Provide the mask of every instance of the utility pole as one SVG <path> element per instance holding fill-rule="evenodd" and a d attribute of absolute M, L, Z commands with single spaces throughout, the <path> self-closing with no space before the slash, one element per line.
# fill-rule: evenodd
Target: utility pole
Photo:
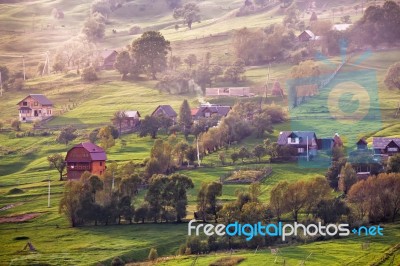
<path fill-rule="evenodd" d="M 48 182 L 48 208 L 50 208 L 50 204 L 51 190 L 51 184 L 50 177 L 49 175 Z"/>
<path fill-rule="evenodd" d="M 3 96 L 3 90 L 2 81 L 1 70 L 0 72 L 0 96 Z"/>

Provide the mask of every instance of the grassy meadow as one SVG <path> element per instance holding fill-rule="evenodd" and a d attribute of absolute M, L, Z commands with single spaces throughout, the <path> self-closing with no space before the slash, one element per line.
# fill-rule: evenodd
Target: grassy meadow
<path fill-rule="evenodd" d="M 7 65 L 15 71 L 22 71 L 22 60 L 13 56 L 24 55 L 28 79 L 23 90 L 5 92 L 0 99 L 0 120 L 4 122 L 4 129 L 0 131 L 0 209 L 0 218 L 28 214 L 39 215 L 32 220 L 16 223 L 0 223 L 0 265 L 95 265 L 100 262 L 107 266 L 116 255 L 130 261 L 146 261 L 150 247 L 157 248 L 159 256 L 169 256 L 158 260 L 159 265 L 208 265 L 222 258 L 243 257 L 242 265 L 270 265 L 274 264 L 297 265 L 309 255 L 305 265 L 367 265 L 382 258 L 400 239 L 400 223 L 385 225 L 385 237 L 353 237 L 281 247 L 281 256 L 274 257 L 268 249 L 236 251 L 232 254 L 222 252 L 208 255 L 171 257 L 186 240 L 187 224 L 143 224 L 103 226 L 90 226 L 71 228 L 65 216 L 59 213 L 58 206 L 65 183 L 58 180 L 58 172 L 50 169 L 46 157 L 54 153 L 65 154 L 76 143 L 86 141 L 90 131 L 109 124 L 113 113 L 118 110 L 139 110 L 142 117 L 150 114 L 159 104 L 170 104 L 176 111 L 185 98 L 193 108 L 199 104 L 200 96 L 195 94 L 174 95 L 158 92 L 155 80 L 121 81 L 117 71 L 101 71 L 97 82 L 85 84 L 74 71 L 41 77 L 36 75 L 37 64 L 44 61 L 46 50 L 53 56 L 62 43 L 79 34 L 83 22 L 89 12 L 90 0 L 28 0 L 15 3 L 0 3 L 0 65 Z M 289 121 L 275 126 L 274 132 L 266 137 L 275 142 L 281 130 L 316 130 L 319 137 L 331 137 L 338 131 L 350 147 L 355 138 L 365 136 L 371 141 L 372 136 L 400 137 L 399 117 L 394 116 L 400 100 L 400 92 L 387 89 L 383 82 L 387 68 L 399 59 L 400 50 L 374 50 L 368 57 L 358 53 L 341 69 L 342 74 L 317 96 L 298 108 L 289 111 L 287 99 L 269 96 L 266 103 L 280 105 L 289 112 Z M 243 28 L 262 28 L 282 21 L 283 15 L 278 5 L 269 10 L 237 18 L 234 13 L 242 6 L 243 0 L 198 1 L 202 14 L 202 23 L 195 23 L 191 31 L 182 26 L 176 31 L 172 12 L 163 1 L 131 0 L 110 15 L 104 40 L 96 44 L 98 49 L 121 49 L 140 35 L 128 35 L 130 26 L 137 25 L 144 29 L 159 30 L 171 44 L 173 54 L 183 57 L 194 52 L 200 59 L 209 50 L 213 61 L 229 65 L 235 57 L 232 47 L 232 30 Z M 371 120 L 352 121 L 344 126 L 327 118 L 329 112 L 326 101 L 331 89 L 341 84 L 359 70 L 374 74 L 360 79 L 361 84 L 375 84 L 375 97 L 370 99 L 370 109 L 361 104 L 362 111 L 373 109 L 381 116 Z M 9 123 L 18 116 L 17 103 L 29 93 L 44 93 L 55 105 L 55 117 L 43 126 L 53 135 L 17 138 Z M 296 163 L 266 164 L 268 158 L 264 158 L 260 164 L 253 158 L 244 165 L 271 166 L 274 172 L 262 182 L 261 201 L 267 201 L 272 187 L 281 180 L 293 181 L 325 175 L 327 168 L 310 168 Z M 216 152 L 204 157 L 204 167 L 181 171 L 193 180 L 195 187 L 188 192 L 189 202 L 187 218 L 192 218 L 195 210 L 197 193 L 202 182 L 219 181 L 220 177 L 238 167 L 227 158 L 227 165 L 222 165 Z M 141 162 L 148 157 L 154 142 L 150 137 L 140 138 L 135 133 L 122 136 L 126 146 L 118 139 L 115 146 L 107 151 L 108 162 Z M 246 79 L 238 85 L 251 86 L 254 93 L 263 95 L 267 74 L 270 73 L 270 87 L 276 79 L 284 88 L 293 64 L 280 61 L 267 66 L 250 66 L 245 73 Z M 361 16 L 360 11 L 356 14 L 353 8 L 354 1 L 328 1 L 319 10 L 320 19 L 332 19 L 332 9 L 344 5 L 344 14 L 350 14 L 354 21 Z M 79 138 L 67 146 L 56 143 L 55 139 L 61 126 L 72 125 L 78 128 Z M 243 146 L 250 149 L 264 141 L 251 136 L 225 150 L 226 158 Z M 222 202 L 234 200 L 237 190 L 247 189 L 246 185 L 227 184 L 223 186 Z M 205 99 L 211 102 L 231 105 L 240 101 L 259 101 L 259 96 L 252 99 Z M 400 265 L 400 253 L 389 254 L 381 265 Z M 356 102 L 352 97 L 342 98 L 340 107 L 351 111 Z M 64 20 L 56 20 L 51 17 L 52 8 L 61 8 L 65 14 Z M 35 246 L 37 252 L 22 251 L 28 240 Z M 51 207 L 47 208 L 48 179 L 51 179 Z M 370 249 L 362 250 L 360 245 L 370 240 Z M 32 130 L 33 124 L 22 124 L 23 131 Z M 219 81 L 212 86 L 229 86 L 233 84 Z M 329 58 L 334 65 L 339 64 L 339 57 Z M 14 188 L 22 189 L 22 194 L 9 193 Z M 135 205 L 143 200 L 143 191 L 136 200 Z M 310 14 L 302 14 L 302 20 L 308 21 Z M 339 21 L 341 14 L 335 14 L 334 20 Z M 167 139 L 166 135 L 160 134 L 160 138 Z"/>

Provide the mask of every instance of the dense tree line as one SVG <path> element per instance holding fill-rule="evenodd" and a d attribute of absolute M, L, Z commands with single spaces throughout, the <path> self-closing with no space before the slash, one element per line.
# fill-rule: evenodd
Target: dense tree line
<path fill-rule="evenodd" d="M 137 174 L 124 174 L 122 178 L 117 178 L 117 180 L 110 180 L 110 172 L 101 177 L 86 172 L 82 176 L 80 180 L 70 181 L 66 182 L 65 189 L 60 204 L 60 212 L 66 215 L 73 227 L 87 224 L 102 225 L 115 224 L 119 224 L 123 221 L 131 223 L 134 221 L 138 222 L 151 221 L 155 222 L 164 221 L 169 222 L 174 221 L 181 222 L 186 215 L 187 199 L 187 190 L 193 188 L 193 181 L 188 177 L 181 174 L 174 174 L 169 176 L 161 175 L 153 175 L 149 180 L 144 203 L 136 207 L 133 205 L 137 192 L 143 185 L 143 179 Z M 132 172 L 132 165 L 125 165 L 122 170 L 122 173 Z"/>

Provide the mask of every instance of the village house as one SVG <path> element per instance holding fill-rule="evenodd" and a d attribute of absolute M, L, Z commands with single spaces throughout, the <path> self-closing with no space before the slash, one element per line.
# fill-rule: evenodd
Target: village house
<path fill-rule="evenodd" d="M 311 131 L 284 131 L 280 133 L 278 139 L 277 144 L 281 146 L 288 146 L 296 148 L 297 152 L 298 153 L 292 156 L 316 156 L 319 149 L 320 150 L 330 150 L 335 147 L 342 147 L 343 143 L 340 137 L 336 132 L 334 138 L 322 138 L 318 139 L 315 132 Z"/>
<path fill-rule="evenodd" d="M 193 120 L 197 120 L 203 118 L 219 117 L 218 118 L 226 117 L 229 112 L 232 108 L 229 106 L 215 105 L 208 104 L 204 104 L 206 105 L 201 105 L 200 107 L 192 109 L 191 111 Z"/>
<path fill-rule="evenodd" d="M 18 107 L 19 113 L 19 120 L 23 122 L 28 122 L 39 121 L 47 119 L 53 116 L 53 103 L 45 96 L 41 94 L 30 94 L 18 103 L 19 109 Z"/>
<path fill-rule="evenodd" d="M 139 112 L 140 111 L 133 110 L 131 111 L 124 111 L 125 115 L 125 116 L 122 121 L 120 126 L 119 121 L 114 120 L 116 119 L 111 119 L 112 122 L 115 127 L 119 129 L 121 125 L 121 130 L 124 131 L 130 131 L 136 129 L 138 125 L 139 127 L 140 122 L 140 118 L 141 116 Z"/>
<path fill-rule="evenodd" d="M 100 147 L 90 142 L 82 143 L 76 145 L 68 151 L 65 159 L 66 163 L 67 172 L 67 176 L 69 180 L 75 180 L 80 179 L 81 175 L 86 171 L 90 172 L 91 174 L 98 175 L 103 175 L 106 169 L 106 161 L 107 159 L 105 151 Z"/>
<path fill-rule="evenodd" d="M 368 149 L 368 145 L 367 141 L 363 138 L 362 138 L 356 143 L 357 149 L 358 150 L 366 150 Z"/>
<path fill-rule="evenodd" d="M 320 36 L 316 36 L 312 31 L 308 30 L 304 30 L 299 36 L 298 34 L 298 40 L 301 42 L 303 42 L 316 41 L 320 39 Z"/>
<path fill-rule="evenodd" d="M 101 69 L 108 70 L 114 69 L 114 64 L 116 61 L 116 57 L 117 59 L 118 52 L 114 50 L 105 50 L 101 52 L 100 56 L 102 60 L 101 65 Z"/>
<path fill-rule="evenodd" d="M 372 146 L 375 154 L 376 155 L 380 156 L 385 157 L 391 156 L 400 152 L 400 138 L 380 137 L 374 137 Z"/>
<path fill-rule="evenodd" d="M 171 119 L 172 119 L 173 123 L 176 123 L 177 119 L 177 114 L 173 108 L 169 105 L 159 105 L 153 112 L 151 115 L 152 116 L 159 116 L 163 115 Z"/>
<path fill-rule="evenodd" d="M 295 147 L 297 151 L 296 155 L 313 155 L 313 156 L 317 155 L 318 146 L 317 139 L 315 132 L 309 131 L 284 131 L 280 133 L 277 143 L 281 146 L 286 146 Z"/>
<path fill-rule="evenodd" d="M 228 97 L 226 96 L 235 97 L 249 97 L 254 96 L 254 94 L 250 92 L 250 87 L 224 87 L 220 88 L 206 88 L 205 96 L 208 97 Z"/>

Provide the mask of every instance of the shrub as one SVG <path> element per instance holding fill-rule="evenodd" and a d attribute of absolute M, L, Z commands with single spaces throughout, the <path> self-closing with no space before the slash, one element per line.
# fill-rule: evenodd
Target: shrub
<path fill-rule="evenodd" d="M 12 188 L 14 189 L 9 190 L 8 194 L 10 195 L 21 194 L 25 192 L 21 189 L 17 188 Z"/>
<path fill-rule="evenodd" d="M 155 248 L 151 248 L 149 253 L 148 258 L 149 260 L 154 261 L 158 258 L 158 254 L 156 249 Z"/>
<path fill-rule="evenodd" d="M 125 265 L 125 263 L 121 258 L 117 257 L 116 257 L 112 260 L 111 265 L 114 266 L 121 266 Z"/>
<path fill-rule="evenodd" d="M 83 81 L 88 82 L 90 82 L 98 80 L 98 77 L 94 68 L 95 67 L 88 67 L 84 69 L 83 69 L 81 77 Z"/>

